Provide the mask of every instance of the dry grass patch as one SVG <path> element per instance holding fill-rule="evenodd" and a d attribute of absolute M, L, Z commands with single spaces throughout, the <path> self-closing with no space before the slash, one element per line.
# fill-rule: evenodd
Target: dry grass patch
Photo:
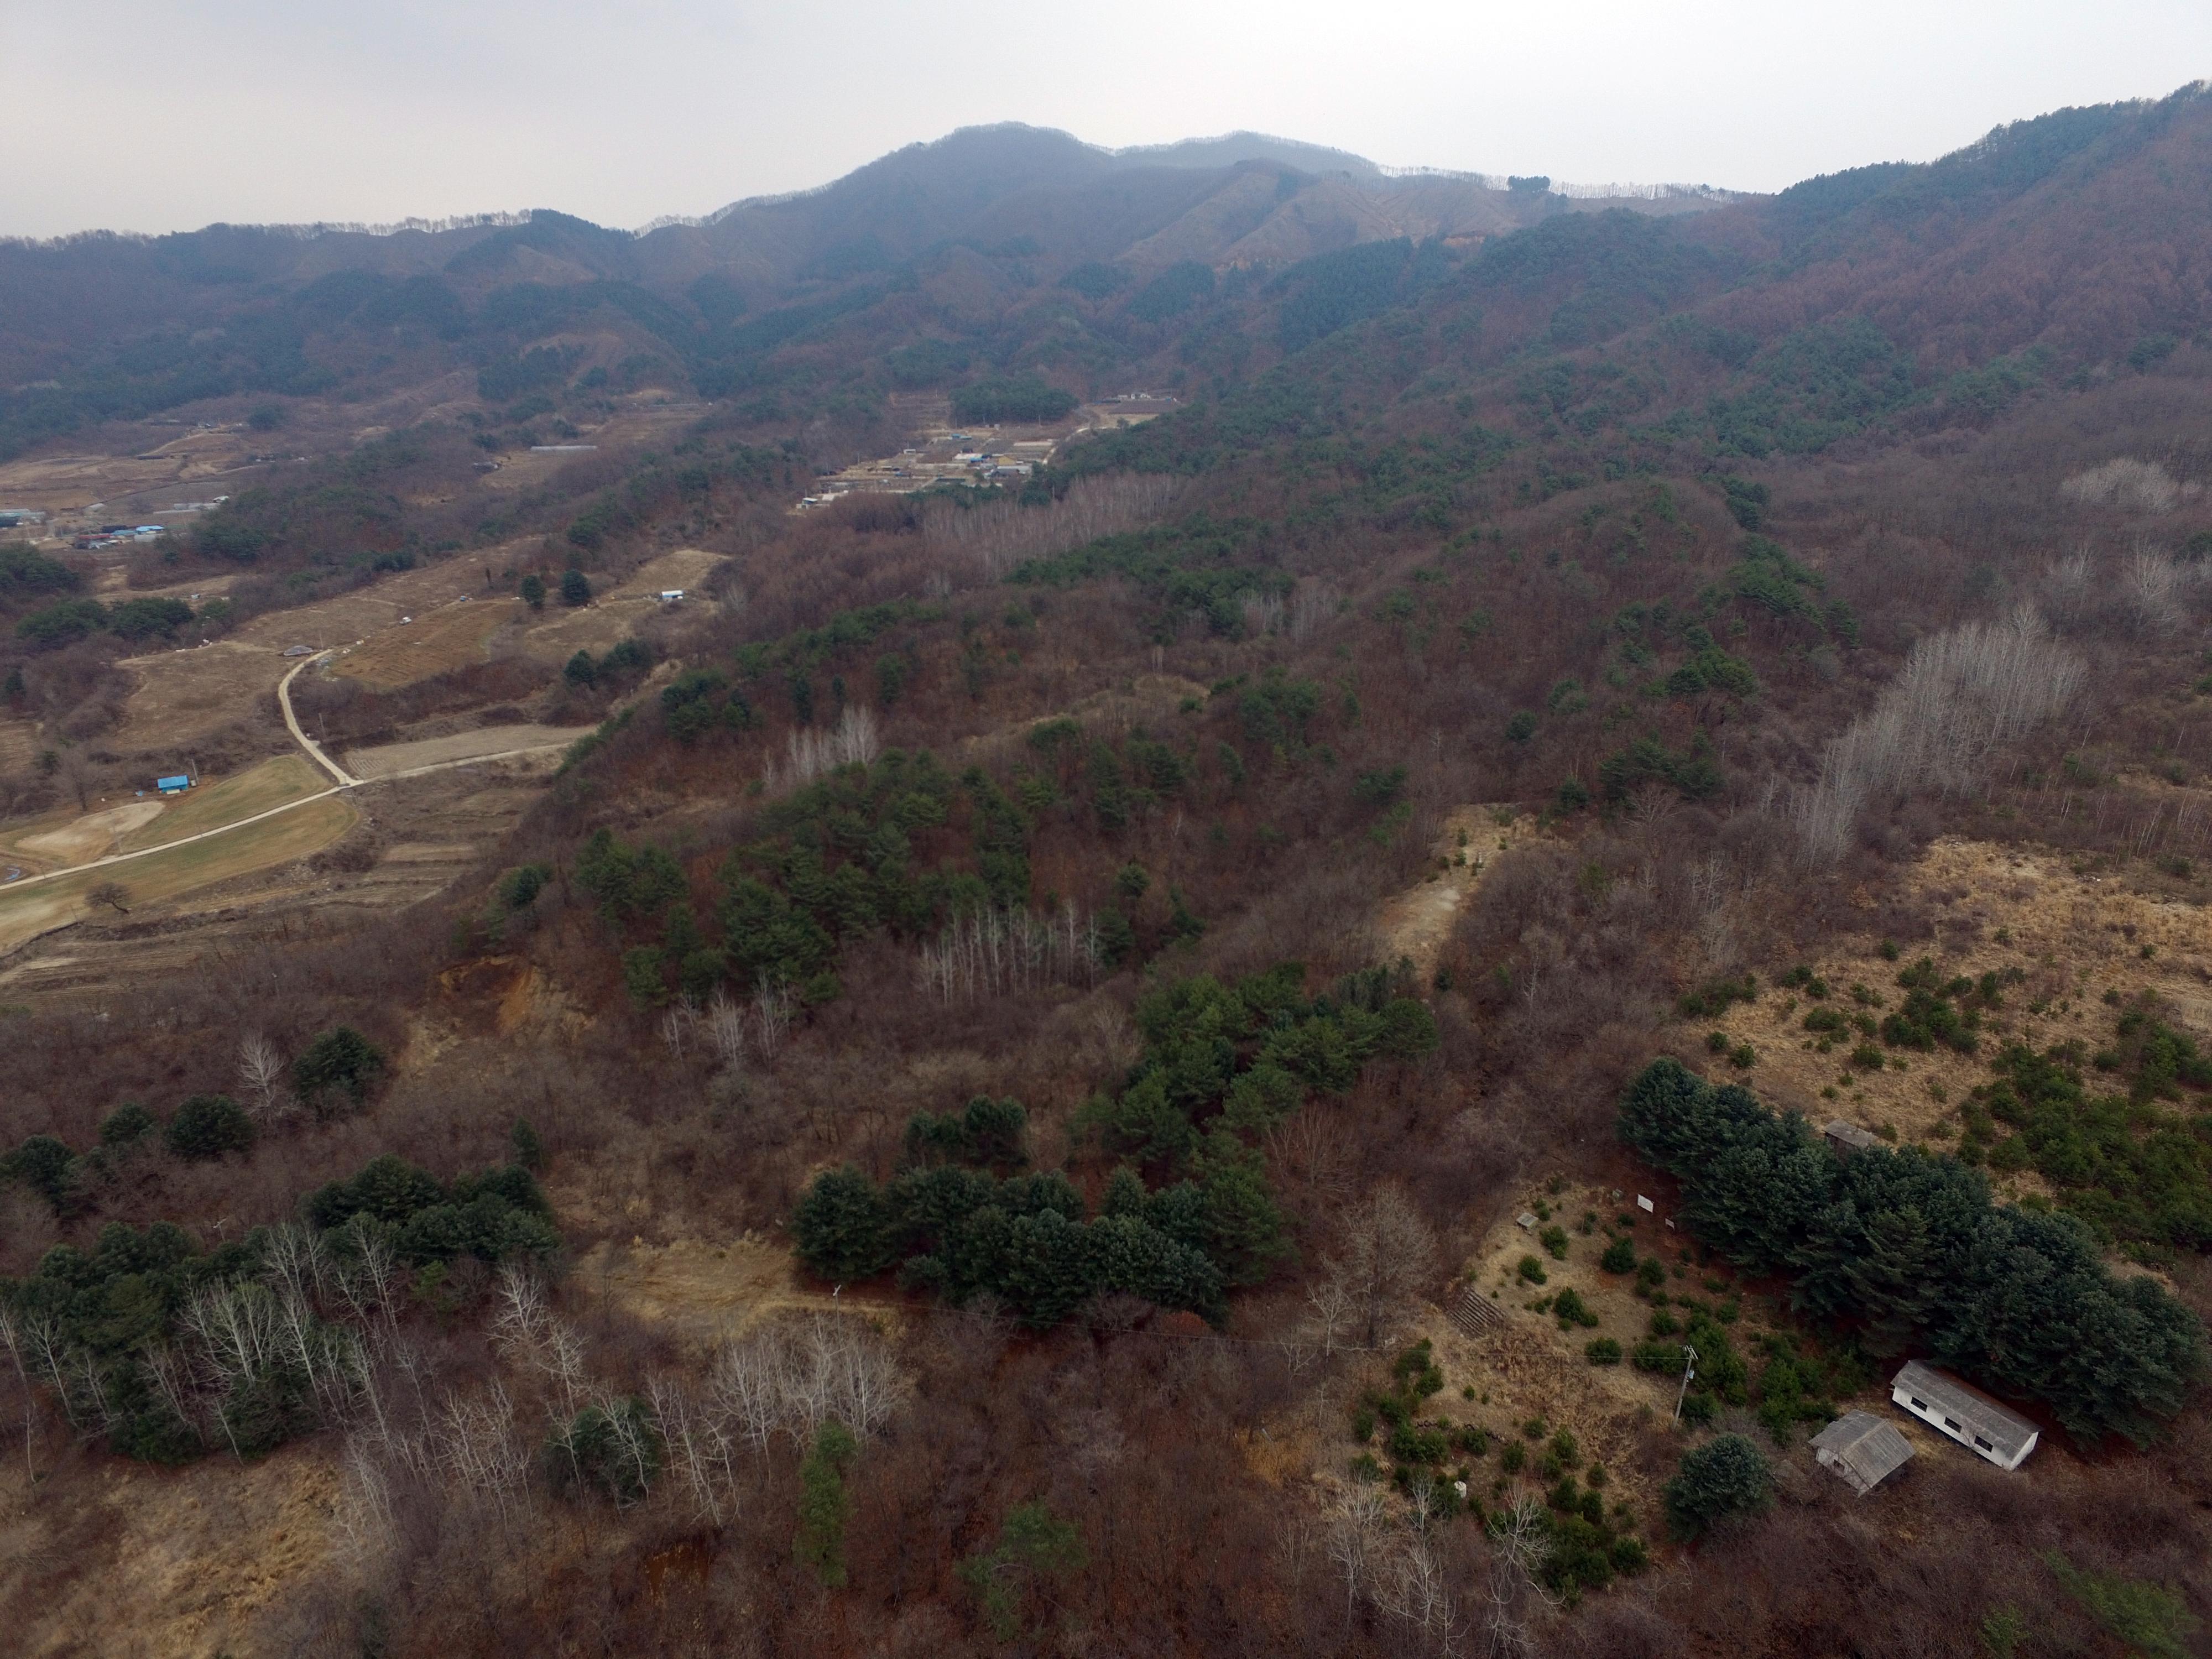
<path fill-rule="evenodd" d="M 138 683 L 125 703 L 122 720 L 102 744 L 119 753 L 146 752 L 178 756 L 182 744 L 248 718 L 264 707 L 274 719 L 273 690 L 289 665 L 277 653 L 263 645 L 226 639 L 210 645 L 128 659 L 118 665 L 131 672 Z"/>
<path fill-rule="evenodd" d="M 376 691 L 395 690 L 434 675 L 488 659 L 490 638 L 504 626 L 519 622 L 528 611 L 519 600 L 463 597 L 406 622 L 394 622 L 335 660 L 329 672 L 337 676 L 353 679 Z"/>
<path fill-rule="evenodd" d="M 349 770 L 363 781 L 392 776 L 421 767 L 498 757 L 512 758 L 557 753 L 595 729 L 588 726 L 564 727 L 521 724 L 484 727 L 443 737 L 383 745 L 348 752 L 344 761 Z"/>
<path fill-rule="evenodd" d="M 9 1563 L 0 1613 L 9 1632 L 7 1650 L 25 1656 L 97 1655 L 130 1659 L 265 1651 L 257 1625 L 270 1605 L 330 1569 L 339 1479 L 321 1447 L 299 1443 L 248 1465 L 214 1456 L 175 1471 L 110 1459 L 64 1496 L 27 1493 L 19 1461 L 4 1480 L 7 1519 L 0 1524 L 0 1557 Z"/>
<path fill-rule="evenodd" d="M 2039 1048 L 2076 1036 L 2094 1048 L 2109 1038 L 2118 1011 L 2102 1001 L 2108 991 L 2127 999 L 2149 990 L 2201 1037 L 2212 1031 L 2212 934 L 2201 902 L 2157 890 L 2161 886 L 2212 888 L 2212 883 L 2148 880 L 2156 871 L 2048 852 L 1947 838 L 1935 842 L 1906 878 L 1908 901 L 1929 918 L 1927 937 L 1899 941 L 1896 961 L 1868 946 L 1820 954 L 1807 963 L 1827 988 L 1825 999 L 1774 988 L 1775 969 L 1762 975 L 1762 994 L 1714 1018 L 1686 1021 L 1686 1037 L 1718 1030 L 1731 1046 L 1748 1044 L 1757 1058 L 1742 1072 L 1716 1058 L 1705 1069 L 1746 1082 L 1778 1105 L 1820 1122 L 1839 1116 L 1905 1143 L 1954 1140 L 1957 1103 L 1989 1078 L 1987 1060 L 1999 1044 L 2015 1040 Z M 2020 972 L 2000 1006 L 1984 1015 L 1980 1052 L 1887 1050 L 1881 1067 L 1846 1066 L 1864 1032 L 1830 1036 L 1826 1049 L 1803 1021 L 1816 1006 L 1876 1023 L 1902 1001 L 1899 972 L 1925 955 L 1945 978 Z M 2010 1176 L 1999 1183 L 2012 1195 L 2044 1190 L 2033 1176 Z"/>
<path fill-rule="evenodd" d="M 888 1310 L 884 1304 L 805 1290 L 798 1282 L 790 1250 L 747 1234 L 722 1246 L 681 1237 L 660 1247 L 634 1240 L 628 1244 L 603 1241 L 579 1257 L 572 1282 L 592 1296 L 609 1298 L 627 1312 L 703 1343 L 744 1333 L 773 1313 L 793 1308 L 881 1316 Z"/>

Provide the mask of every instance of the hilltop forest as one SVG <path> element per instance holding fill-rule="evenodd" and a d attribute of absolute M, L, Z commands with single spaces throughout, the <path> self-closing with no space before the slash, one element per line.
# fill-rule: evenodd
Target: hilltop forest
<path fill-rule="evenodd" d="M 301 708 L 333 745 L 458 708 L 537 702 L 589 727 L 510 824 L 431 896 L 369 919 L 301 911 L 250 951 L 109 988 L 0 992 L 0 1610 L 37 1653 L 114 1652 L 125 1609 L 163 1647 L 241 1653 L 2185 1654 L 2212 1621 L 2212 92 L 2041 115 L 1928 165 L 1876 164 L 1753 198 L 1712 190 L 1591 199 L 1532 179 L 1389 178 L 1357 158 L 1264 140 L 1114 155 L 1024 128 L 958 133 L 810 193 L 631 235 L 558 215 L 399 231 L 247 228 L 0 247 L 0 460 L 140 447 L 155 417 L 319 434 L 371 416 L 135 551 L 112 591 L 62 550 L 0 548 L 9 714 L 39 734 L 0 803 L 33 816 L 126 763 L 126 657 L 452 563 L 557 618 L 676 549 L 715 556 L 714 598 L 552 665 L 491 660 L 398 687 L 302 681 Z M 1806 1447 L 1844 1411 L 1882 1413 L 1904 1358 L 1943 1365 L 2038 1425 L 2041 1446 L 2014 1473 L 1916 1429 L 1913 1462 L 1861 1498 Z M 914 444 L 921 429 L 1051 433 L 1050 461 L 978 483 L 799 503 L 840 468 Z M 490 509 L 466 490 L 493 455 L 583 441 L 643 397 L 682 401 L 681 421 L 554 465 Z M 1875 1138 L 1846 1158 L 1821 1133 L 1839 1117 Z M 174 595 L 225 577 L 220 612 Z"/>

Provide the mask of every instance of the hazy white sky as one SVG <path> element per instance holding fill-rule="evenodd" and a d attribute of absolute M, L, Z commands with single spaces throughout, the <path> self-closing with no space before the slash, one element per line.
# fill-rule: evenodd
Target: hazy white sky
<path fill-rule="evenodd" d="M 90 228 L 163 231 L 219 221 L 386 220 L 545 205 L 619 226 L 823 182 L 890 149 L 975 123 L 1019 119 L 1117 146 L 1249 128 L 1346 148 L 1386 163 L 1547 174 L 1574 182 L 1702 182 L 1759 190 L 1871 160 L 1932 158 L 2003 122 L 2063 106 L 2163 94 L 2212 71 L 2212 3 L 2203 0 L 1375 0 L 1129 1 L 1055 5 L 1046 0 L 848 0 L 814 6 L 716 0 L 0 0 L 0 52 L 9 106 L 0 128 L 0 234 L 46 235 Z"/>

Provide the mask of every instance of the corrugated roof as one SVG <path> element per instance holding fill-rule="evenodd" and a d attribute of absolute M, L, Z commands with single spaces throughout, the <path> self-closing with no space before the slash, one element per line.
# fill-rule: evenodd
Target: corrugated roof
<path fill-rule="evenodd" d="M 1863 1411 L 1853 1411 L 1835 1420 L 1809 1442 L 1820 1464 L 1832 1468 L 1863 1495 L 1914 1455 L 1911 1443 L 1894 1425 Z"/>
<path fill-rule="evenodd" d="M 1917 1361 L 1908 1361 L 1893 1379 L 1893 1389 L 1924 1402 L 1939 1414 L 1956 1421 L 1969 1434 L 1986 1442 L 2008 1459 L 2020 1453 L 2039 1431 L 2034 1424 L 1960 1379 Z"/>
<path fill-rule="evenodd" d="M 1826 1124 L 1822 1132 L 1824 1136 L 1833 1140 L 1839 1140 L 1858 1150 L 1869 1150 L 1881 1144 L 1879 1137 L 1868 1130 L 1843 1120 L 1836 1120 Z"/>

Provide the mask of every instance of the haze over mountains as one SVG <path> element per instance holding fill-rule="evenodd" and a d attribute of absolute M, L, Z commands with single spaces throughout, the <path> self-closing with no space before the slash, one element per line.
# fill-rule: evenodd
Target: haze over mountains
<path fill-rule="evenodd" d="M 629 232 L 556 212 L 392 230 L 248 226 L 1 247 L 0 580 L 0 1628 L 56 1659 L 117 1650 L 445 1659 L 463 1652 L 1414 1658 L 2186 1653 L 2212 1607 L 2212 88 L 2039 116 L 1924 166 L 1877 162 L 1753 198 L 1700 188 L 1607 196 L 1430 173 L 1249 135 L 1119 153 L 1028 127 L 963 130 L 810 191 Z M 2001 1469 L 1888 1393 L 1906 1358 L 1941 1366 L 2033 1422 L 2033 1461 Z M 1846 1489 L 1807 1442 L 1850 1412 L 1908 1451 Z"/>
<path fill-rule="evenodd" d="M 450 368 L 483 365 L 560 335 L 602 368 L 685 378 L 710 397 L 751 388 L 797 407 L 831 363 L 840 374 L 916 331 L 940 337 L 969 363 L 1088 382 L 1154 367 L 1164 305 L 1186 325 L 1197 313 L 1152 286 L 1173 266 L 1206 266 L 1208 306 L 1231 305 L 1260 337 L 1312 258 L 1400 238 L 1455 267 L 1512 232 L 1574 219 L 1504 282 L 1515 310 L 1542 291 L 1547 313 L 1572 299 L 1575 320 L 1553 331 L 1562 343 L 1587 343 L 1703 295 L 1718 322 L 1759 337 L 1848 309 L 1955 368 L 2033 344 L 2108 349 L 2154 326 L 2193 327 L 2203 303 L 2203 225 L 2189 197 L 2203 174 L 2206 100 L 2186 91 L 2161 103 L 2058 112 L 1928 166 L 1877 165 L 1800 185 L 1769 199 L 1680 189 L 1613 200 L 1452 175 L 1395 176 L 1342 152 L 1246 135 L 1113 154 L 1057 132 L 1016 126 L 971 129 L 892 154 L 822 189 L 630 234 L 541 210 L 524 220 L 371 234 L 342 229 L 222 226 L 158 239 L 104 234 L 0 245 L 0 453 L 84 423 L 230 393 L 364 395 Z M 1340 320 L 1402 296 L 1395 287 L 1356 299 Z M 1601 246 L 1623 237 L 1640 249 L 1633 272 Z M 1662 224 L 1605 229 L 1621 211 Z"/>
<path fill-rule="evenodd" d="M 1730 199 L 1724 193 L 1665 190 L 1626 200 L 1548 194 L 1544 179 L 1504 189 L 1462 176 L 1391 177 L 1369 161 L 1341 152 L 1248 133 L 1116 154 L 1048 130 L 1003 126 L 973 129 L 899 151 L 814 191 L 732 204 L 699 221 L 664 222 L 639 234 L 605 228 L 553 211 L 377 234 L 344 228 L 221 226 L 157 239 L 94 233 L 48 243 L 0 243 L 0 285 L 10 300 L 0 328 L 0 385 L 55 378 L 147 330 L 200 325 L 268 308 L 272 297 L 313 289 L 274 322 L 284 345 L 344 331 L 428 326 L 448 339 L 468 328 L 458 307 L 513 285 L 615 285 L 599 299 L 681 351 L 745 356 L 750 342 L 814 319 L 759 320 L 781 302 L 830 299 L 848 311 L 853 290 L 897 270 L 969 312 L 1095 260 L 1141 279 L 1182 260 L 1224 266 L 1285 264 L 1371 240 L 1406 237 L 1463 246 L 1560 213 L 1624 205 L 1655 215 L 1699 210 Z M 298 365 L 272 362 L 265 342 L 201 365 L 191 387 L 231 381 L 241 391 L 303 386 Z M 112 365 L 134 380 L 148 374 L 143 351 Z M 173 398 L 184 383 L 137 397 Z M 751 326 L 719 341 L 743 315 Z"/>

